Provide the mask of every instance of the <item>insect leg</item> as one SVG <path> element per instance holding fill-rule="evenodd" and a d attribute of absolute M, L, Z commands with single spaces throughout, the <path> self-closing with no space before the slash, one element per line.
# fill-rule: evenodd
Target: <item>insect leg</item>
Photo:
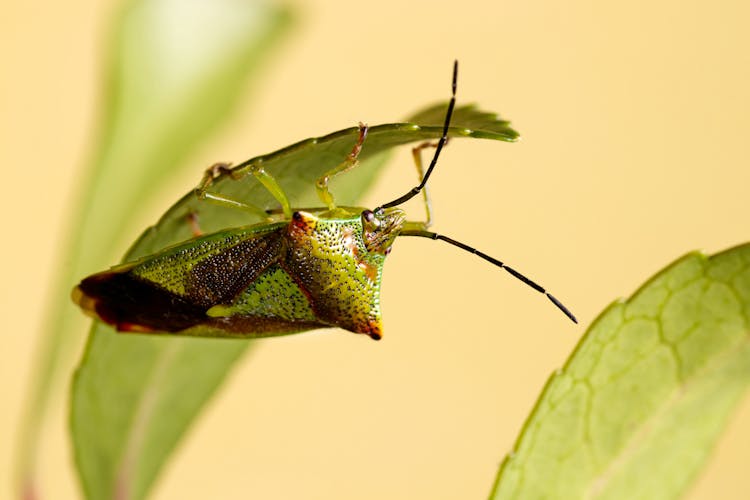
<path fill-rule="evenodd" d="M 422 150 L 429 148 L 436 148 L 439 146 L 439 142 L 424 142 L 413 148 L 412 149 L 412 155 L 418 174 L 418 179 L 421 181 L 424 176 L 424 172 L 422 160 Z M 422 191 L 424 206 L 425 206 L 426 218 L 422 225 L 424 229 L 429 228 L 432 223 L 431 203 L 428 186 L 426 184 Z M 445 141 L 444 145 L 449 144 L 449 138 Z"/>
<path fill-rule="evenodd" d="M 251 172 L 256 178 L 270 193 L 279 203 L 286 218 L 291 220 L 292 214 L 291 206 L 283 190 L 274 177 L 266 172 L 262 165 L 258 164 L 259 165 L 252 165 Z"/>
<path fill-rule="evenodd" d="M 198 212 L 194 210 L 190 210 L 186 217 L 192 233 L 194 237 L 199 237 L 204 234 L 200 227 L 199 222 Z"/>
<path fill-rule="evenodd" d="M 200 184 L 196 187 L 195 192 L 198 199 L 208 201 L 221 206 L 242 210 L 253 214 L 267 220 L 272 220 L 266 211 L 257 206 L 215 193 L 209 191 L 210 186 L 213 184 L 214 180 L 223 175 L 230 176 L 233 180 L 238 180 L 245 176 L 245 173 L 238 174 L 229 168 L 230 163 L 216 163 L 207 169 Z M 262 167 L 258 166 L 253 166 L 250 171 L 274 197 L 282 206 L 284 212 L 287 217 L 291 217 L 291 211 L 289 203 L 286 197 L 278 184 L 273 177 L 266 173 Z"/>
<path fill-rule="evenodd" d="M 320 200 L 331 210 L 335 209 L 335 203 L 333 197 L 330 192 L 328 186 L 330 179 L 335 176 L 353 169 L 358 163 L 358 157 L 367 134 L 368 128 L 365 124 L 359 123 L 359 137 L 353 148 L 344 161 L 332 169 L 324 173 L 316 182 L 316 187 Z"/>

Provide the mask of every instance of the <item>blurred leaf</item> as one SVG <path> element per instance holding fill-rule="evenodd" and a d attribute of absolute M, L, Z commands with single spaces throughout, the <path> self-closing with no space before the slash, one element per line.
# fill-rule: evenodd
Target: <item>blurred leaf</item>
<path fill-rule="evenodd" d="M 647 282 L 630 300 L 614 303 L 592 325 L 564 367 L 549 380 L 512 452 L 503 462 L 491 497 L 495 499 L 568 498 L 624 499 L 642 498 L 667 499 L 680 497 L 700 469 L 750 379 L 750 244 L 709 257 L 696 253 L 685 256 Z"/>
<path fill-rule="evenodd" d="M 159 182 L 170 177 L 174 169 L 194 151 L 196 143 L 225 120 L 246 87 L 247 75 L 256 69 L 273 42 L 288 24 L 289 13 L 262 1 L 222 0 L 208 2 L 197 0 L 136 0 L 127 5 L 122 14 L 120 28 L 113 47 L 114 59 L 103 140 L 95 166 L 94 181 L 89 194 L 96 209 L 87 211 L 85 237 L 80 249 L 102 248 L 101 241 L 113 241 L 121 228 L 119 221 L 130 217 L 133 208 L 149 194 L 158 192 Z M 89 270 L 97 270 L 102 265 L 87 263 Z"/>
<path fill-rule="evenodd" d="M 111 263 L 113 250 L 136 209 L 144 199 L 158 190 L 160 180 L 168 178 L 201 141 L 227 117 L 246 85 L 247 75 L 256 68 L 289 22 L 289 13 L 284 9 L 258 1 L 230 0 L 135 0 L 127 3 L 114 22 L 114 33 L 108 52 L 110 63 L 102 109 L 102 133 L 86 179 L 80 184 L 75 215 L 66 234 L 69 239 L 60 259 L 60 271 L 38 352 L 34 386 L 24 420 L 19 459 L 22 494 L 25 498 L 38 498 L 40 481 L 35 477 L 44 419 L 62 369 L 71 362 L 70 355 L 82 343 L 83 337 L 72 333 L 83 324 L 80 314 L 67 300 L 72 286 L 80 277 Z M 84 476 L 84 487 L 90 495 L 90 478 Z"/>
<path fill-rule="evenodd" d="M 142 498 L 178 440 L 247 346 L 250 341 L 184 338 L 172 336 L 115 335 L 110 327 L 95 323 L 85 356 L 74 380 L 72 426 L 78 464 L 84 478 L 89 498 Z M 277 178 L 291 200 L 306 206 L 318 205 L 313 185 L 315 179 L 346 156 L 356 141 L 358 130 L 355 126 L 320 138 L 303 141 L 271 154 L 249 160 L 238 166 L 237 172 L 261 161 L 266 170 Z M 363 192 L 384 160 L 389 148 L 410 142 L 440 137 L 445 106 L 440 105 L 420 114 L 422 121 L 419 125 L 410 123 L 390 124 L 372 127 L 360 156 L 361 165 L 346 175 L 350 184 L 333 186 L 338 200 L 351 203 Z M 130 260 L 191 237 L 186 215 L 192 211 L 199 213 L 201 228 L 208 232 L 255 222 L 248 213 L 199 201 L 191 191 L 175 204 L 156 225 L 146 230 L 124 258 Z M 478 137 L 512 141 L 517 135 L 506 123 L 470 107 L 456 109 L 450 135 L 458 137 Z M 272 199 L 252 176 L 237 180 L 222 176 L 211 190 L 250 201 L 266 208 L 276 208 Z M 470 122 L 475 129 L 465 128 Z"/>

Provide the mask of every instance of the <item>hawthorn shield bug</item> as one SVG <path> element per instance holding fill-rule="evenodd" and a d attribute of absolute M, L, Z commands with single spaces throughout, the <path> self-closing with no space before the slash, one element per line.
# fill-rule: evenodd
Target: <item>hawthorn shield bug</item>
<path fill-rule="evenodd" d="M 234 173 L 227 164 L 217 164 L 207 170 L 195 193 L 200 200 L 254 213 L 274 221 L 223 230 L 205 235 L 201 234 L 194 217 L 194 238 L 135 261 L 123 264 L 85 278 L 73 291 L 73 300 L 89 314 L 123 332 L 164 333 L 199 336 L 251 338 L 287 334 L 319 328 L 336 327 L 381 339 L 380 286 L 384 261 L 398 236 L 413 236 L 440 240 L 471 253 L 502 269 L 542 294 L 575 323 L 575 317 L 563 304 L 541 286 L 502 262 L 461 242 L 428 230 L 431 221 L 427 182 L 448 139 L 448 132 L 456 99 L 457 66 L 455 62 L 452 81 L 452 95 L 446 112 L 441 138 L 435 143 L 423 143 L 412 150 L 421 182 L 403 195 L 372 210 L 359 207 L 338 207 L 328 188 L 330 179 L 357 167 L 359 153 L 365 144 L 368 128 L 360 123 L 358 139 L 347 157 L 317 180 L 316 189 L 323 208 L 293 209 L 280 185 L 259 165 L 250 171 L 278 203 L 281 208 L 272 214 L 249 203 L 214 193 L 209 189 L 218 175 Z M 399 205 L 422 193 L 427 216 L 424 222 L 409 221 Z M 421 153 L 426 148 L 436 149 L 426 172 L 422 168 Z"/>

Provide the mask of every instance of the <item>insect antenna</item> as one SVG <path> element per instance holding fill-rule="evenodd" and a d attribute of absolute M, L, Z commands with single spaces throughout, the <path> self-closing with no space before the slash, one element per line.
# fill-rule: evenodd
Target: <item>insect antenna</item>
<path fill-rule="evenodd" d="M 448 131 L 456 100 L 458 61 L 454 61 L 452 81 L 452 96 L 448 106 L 443 127 L 442 135 L 438 143 L 433 157 L 429 166 L 420 183 L 402 196 L 377 208 L 376 211 L 397 206 L 409 200 L 420 193 L 426 184 L 437 162 L 439 156 L 448 138 Z"/>
<path fill-rule="evenodd" d="M 569 309 L 543 287 L 516 270 L 500 261 L 478 250 L 463 243 L 443 235 L 419 229 L 405 229 L 399 234 L 402 236 L 415 236 L 429 238 L 435 240 L 440 240 L 462 249 L 477 256 L 494 265 L 505 270 L 513 276 L 535 290 L 543 294 L 561 311 L 576 324 L 578 323 L 576 318 Z"/>

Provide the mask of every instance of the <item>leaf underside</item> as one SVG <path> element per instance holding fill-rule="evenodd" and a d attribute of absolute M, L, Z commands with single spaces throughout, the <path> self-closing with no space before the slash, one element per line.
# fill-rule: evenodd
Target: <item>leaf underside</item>
<path fill-rule="evenodd" d="M 176 444 L 199 411 L 219 386 L 234 363 L 249 345 L 250 341 L 115 334 L 109 327 L 96 323 L 92 329 L 84 357 L 74 379 L 72 409 L 72 426 L 77 460 L 89 498 L 143 498 Z M 275 177 L 295 206 L 318 206 L 313 180 L 344 159 L 356 141 L 358 129 L 353 127 L 320 138 L 303 141 L 268 155 L 248 160 L 236 168 L 244 168 L 262 161 L 265 170 Z M 384 164 L 389 149 L 402 144 L 440 137 L 446 105 L 437 105 L 419 113 L 417 122 L 389 124 L 371 127 L 357 168 L 336 180 L 333 191 L 339 205 L 353 204 L 372 181 L 378 169 Z M 191 191 L 169 209 L 159 222 L 145 231 L 125 256 L 124 261 L 129 261 L 191 237 L 191 230 L 186 218 L 189 213 L 198 213 L 202 230 L 207 232 L 259 222 L 248 213 L 198 201 Z M 513 141 L 518 137 L 506 122 L 470 106 L 456 108 L 450 135 L 454 137 L 469 137 Z M 265 209 L 278 209 L 276 202 L 251 175 L 237 181 L 222 175 L 210 190 L 240 200 L 248 200 Z"/>
<path fill-rule="evenodd" d="M 593 323 L 561 371 L 551 376 L 512 451 L 501 465 L 491 499 L 570 498 L 617 499 L 647 498 L 660 499 L 677 498 L 684 492 L 708 456 L 734 406 L 744 394 L 750 377 L 750 245 L 743 245 L 710 257 L 697 253 L 688 254 L 655 276 L 628 300 L 614 303 Z"/>
<path fill-rule="evenodd" d="M 357 127 L 351 127 L 321 137 L 306 139 L 272 153 L 253 158 L 233 167 L 233 171 L 246 174 L 242 179 L 236 180 L 224 174 L 213 181 L 210 192 L 238 200 L 251 200 L 254 205 L 265 210 L 279 209 L 279 205 L 269 193 L 248 171 L 255 165 L 260 165 L 278 181 L 293 207 L 315 207 L 321 205 L 314 188 L 315 181 L 327 171 L 343 161 L 357 140 L 359 131 Z M 387 160 L 388 151 L 395 147 L 413 142 L 440 138 L 446 107 L 440 104 L 431 106 L 409 118 L 407 122 L 371 126 L 359 157 L 360 164 L 353 170 L 333 180 L 331 189 L 338 205 L 345 206 L 356 205 L 357 201 L 373 181 L 378 171 Z M 190 227 L 185 222 L 188 213 L 198 214 L 202 231 L 207 233 L 262 221 L 248 212 L 199 201 L 191 190 L 171 207 L 156 225 L 146 230 L 127 255 L 128 260 L 150 254 L 173 243 L 189 239 L 192 235 Z M 517 140 L 518 134 L 510 127 L 508 122 L 500 119 L 494 114 L 478 110 L 475 106 L 469 105 L 455 108 L 449 137 L 483 138 L 511 142 Z"/>

